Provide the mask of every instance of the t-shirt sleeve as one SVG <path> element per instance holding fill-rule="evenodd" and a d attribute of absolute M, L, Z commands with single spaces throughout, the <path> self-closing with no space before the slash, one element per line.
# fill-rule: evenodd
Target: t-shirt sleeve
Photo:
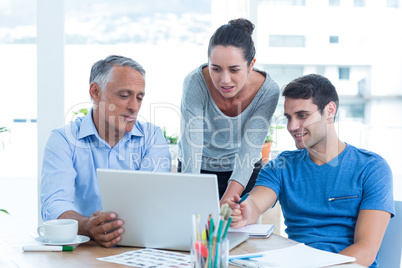
<path fill-rule="evenodd" d="M 394 207 L 392 177 L 392 172 L 387 162 L 382 157 L 378 156 L 370 161 L 366 164 L 361 176 L 363 176 L 363 196 L 361 204 L 360 209 L 380 210 L 390 212 L 393 218 L 395 211 Z"/>
<path fill-rule="evenodd" d="M 267 187 L 273 190 L 276 194 L 278 198 L 278 200 L 281 192 L 282 183 L 281 178 L 282 174 L 281 174 L 280 170 L 285 160 L 284 159 L 280 154 L 276 158 L 268 162 L 261 170 L 256 181 L 255 186 L 262 186 Z"/>

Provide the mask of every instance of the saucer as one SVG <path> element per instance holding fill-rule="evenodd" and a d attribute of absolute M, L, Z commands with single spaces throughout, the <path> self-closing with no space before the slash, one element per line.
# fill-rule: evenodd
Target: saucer
<path fill-rule="evenodd" d="M 36 241 L 41 243 L 45 245 L 61 245 L 76 246 L 82 243 L 88 242 L 90 239 L 89 237 L 81 235 L 77 235 L 75 239 L 73 241 L 61 243 L 55 243 L 48 241 L 43 237 L 38 237 L 35 239 Z"/>

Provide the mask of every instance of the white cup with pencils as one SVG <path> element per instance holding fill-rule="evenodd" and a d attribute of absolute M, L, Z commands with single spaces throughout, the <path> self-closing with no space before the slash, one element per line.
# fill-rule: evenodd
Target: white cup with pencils
<path fill-rule="evenodd" d="M 206 228 L 203 231 L 200 225 L 200 215 L 193 215 L 193 236 L 191 244 L 191 257 L 192 267 L 199 268 L 225 268 L 229 266 L 228 258 L 229 256 L 229 241 L 226 237 L 232 218 L 231 217 L 232 211 L 226 203 L 221 208 L 219 219 L 218 219 L 214 225 L 214 220 L 211 214 L 210 214 Z"/>

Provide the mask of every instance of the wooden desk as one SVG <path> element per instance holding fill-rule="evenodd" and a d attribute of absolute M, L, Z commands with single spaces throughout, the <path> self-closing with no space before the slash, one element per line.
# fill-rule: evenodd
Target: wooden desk
<path fill-rule="evenodd" d="M 73 252 L 22 252 L 22 246 L 36 244 L 35 238 L 38 237 L 34 231 L 36 228 L 31 226 L 30 230 L 23 227 L 23 223 L 15 224 L 12 220 L 12 216 L 1 215 L 0 220 L 0 267 L 39 267 L 43 268 L 88 267 L 130 267 L 123 265 L 100 261 L 96 260 L 96 258 L 109 256 L 123 253 L 129 251 L 135 250 L 137 248 L 125 247 L 104 248 L 92 241 L 82 244 L 75 248 Z M 296 242 L 274 234 L 266 239 L 250 239 L 232 250 L 229 254 L 241 254 L 282 248 L 297 244 Z M 357 264 L 351 263 L 346 265 L 330 266 L 337 267 L 349 268 L 356 267 L 364 267 Z"/>

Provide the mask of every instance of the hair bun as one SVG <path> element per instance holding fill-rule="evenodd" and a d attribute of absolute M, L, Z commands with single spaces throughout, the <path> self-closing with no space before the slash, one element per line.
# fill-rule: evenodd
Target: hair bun
<path fill-rule="evenodd" d="M 230 20 L 229 23 L 229 24 L 234 26 L 235 27 L 240 28 L 244 30 L 250 34 L 251 36 L 255 27 L 253 23 L 252 23 L 248 20 L 243 18 L 239 18 L 239 19 Z"/>

